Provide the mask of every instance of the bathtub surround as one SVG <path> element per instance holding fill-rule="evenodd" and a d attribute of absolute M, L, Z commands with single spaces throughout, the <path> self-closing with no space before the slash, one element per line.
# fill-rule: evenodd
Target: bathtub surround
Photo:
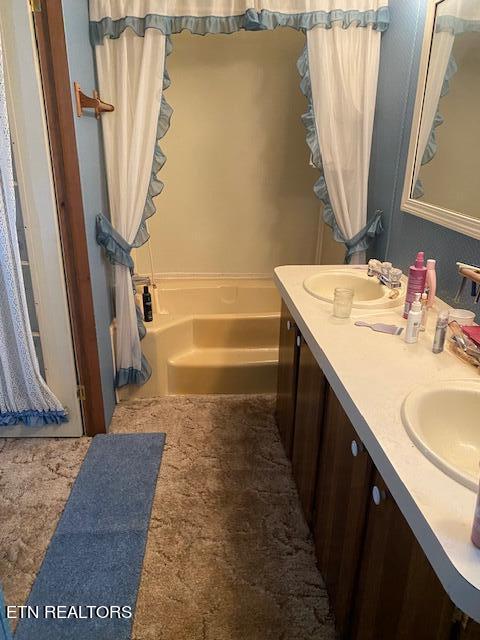
<path fill-rule="evenodd" d="M 30 324 L 18 242 L 16 223 L 16 204 L 12 163 L 10 134 L 7 109 L 1 43 L 0 44 L 0 238 L 0 427 L 21 424 L 29 426 L 41 426 L 51 424 L 58 424 L 69 421 L 67 413 L 41 376 Z"/>
<path fill-rule="evenodd" d="M 307 31 L 308 65 L 313 64 L 314 78 L 309 89 L 305 85 L 310 79 L 310 72 L 303 75 L 304 92 L 311 97 L 309 108 L 314 114 L 319 149 L 326 155 L 324 165 L 317 152 L 314 164 L 326 174 L 322 197 L 327 200 L 327 183 L 333 191 L 333 207 L 327 207 L 326 221 L 338 227 L 337 237 L 348 244 L 347 259 L 364 249 L 373 235 L 372 226 L 367 224 L 366 193 L 381 31 L 388 27 L 388 7 L 379 3 L 383 0 L 347 0 L 337 9 L 330 0 L 300 3 L 292 14 L 290 4 L 281 0 L 256 2 L 253 9 L 243 2 L 212 4 L 210 12 L 198 7 L 198 3 L 186 0 L 173 6 L 164 0 L 144 0 L 136 4 L 137 15 L 125 14 L 126 8 L 111 0 L 90 0 L 91 39 L 95 47 L 100 90 L 117 108 L 102 118 L 112 227 L 105 218 L 99 217 L 98 239 L 115 265 L 117 329 L 117 385 L 142 384 L 150 377 L 149 367 L 139 348 L 142 328 L 138 328 L 131 279 L 133 264 L 130 254 L 132 247 L 142 244 L 147 238 L 145 220 L 151 213 L 151 191 L 160 187 L 155 175 L 163 161 L 157 163 L 156 130 L 159 114 L 162 121 L 162 100 L 167 36 L 187 29 L 194 33 L 231 33 L 240 29 L 256 31 L 285 26 Z M 344 74 L 342 85 L 346 92 L 334 91 L 339 73 L 355 62 L 355 73 Z M 338 128 L 336 119 L 338 110 L 342 110 L 343 132 Z M 155 148 L 153 165 L 149 165 L 148 149 Z M 346 194 L 346 183 L 358 185 L 351 194 Z M 361 191 L 359 212 L 352 210 Z M 332 136 L 344 142 L 342 152 L 339 144 L 334 145 Z M 355 160 L 348 159 L 353 144 Z M 329 94 L 329 100 L 321 100 L 319 94 Z M 375 231 L 381 230 L 376 218 Z"/>
<path fill-rule="evenodd" d="M 276 387 L 278 357 L 280 297 L 271 279 L 239 278 L 156 278 L 154 293 L 154 321 L 148 324 L 147 333 L 142 343 L 143 350 L 152 367 L 153 373 L 148 382 L 140 387 L 131 385 L 120 390 L 119 399 L 147 398 L 176 394 L 275 393 Z"/>

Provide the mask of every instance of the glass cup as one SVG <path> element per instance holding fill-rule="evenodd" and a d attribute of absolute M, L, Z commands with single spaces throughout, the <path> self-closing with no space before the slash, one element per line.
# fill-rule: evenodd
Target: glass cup
<path fill-rule="evenodd" d="M 349 318 L 351 313 L 354 292 L 352 289 L 344 288 L 335 288 L 334 292 L 333 313 L 334 316 L 340 318 Z"/>

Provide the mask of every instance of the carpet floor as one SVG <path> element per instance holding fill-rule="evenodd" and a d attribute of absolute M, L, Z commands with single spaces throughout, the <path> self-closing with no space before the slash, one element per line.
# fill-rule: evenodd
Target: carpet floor
<path fill-rule="evenodd" d="M 334 640 L 334 631 L 326 593 L 315 563 L 314 547 L 300 509 L 289 466 L 279 441 L 273 416 L 274 398 L 263 396 L 194 396 L 158 398 L 124 403 L 117 407 L 112 425 L 113 432 L 139 432 L 166 431 L 167 437 L 153 508 L 134 622 L 133 640 Z M 33 440 L 0 441 L 0 579 L 3 583 L 7 605 L 24 603 L 88 446 L 87 438 L 73 441 Z"/>

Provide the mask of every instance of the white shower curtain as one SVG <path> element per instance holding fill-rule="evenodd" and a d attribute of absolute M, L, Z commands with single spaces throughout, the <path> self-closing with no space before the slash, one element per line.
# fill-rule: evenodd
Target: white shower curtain
<path fill-rule="evenodd" d="M 418 179 L 422 164 L 426 164 L 433 158 L 435 151 L 435 144 L 434 135 L 435 127 L 443 121 L 439 116 L 439 107 L 441 98 L 448 92 L 448 83 L 456 70 L 456 66 L 452 56 L 452 52 L 456 37 L 469 31 L 480 31 L 480 0 L 446 0 L 437 6 L 437 12 L 430 54 L 419 135 L 413 183 L 414 187 L 414 198 L 423 195 L 423 189 Z M 425 154 L 428 148 L 430 153 Z"/>
<path fill-rule="evenodd" d="M 119 237 L 116 249 L 121 254 L 113 258 L 114 262 L 116 323 L 116 346 L 117 386 L 145 381 L 148 376 L 142 356 L 131 274 L 129 255 L 142 223 L 152 172 L 152 159 L 157 141 L 157 131 L 163 86 L 166 37 L 158 30 L 149 28 L 141 39 L 131 29 L 126 29 L 118 39 L 104 39 L 102 46 L 96 47 L 97 70 L 102 97 L 115 105 L 115 111 L 104 115 L 102 119 L 111 222 Z"/>
<path fill-rule="evenodd" d="M 326 183 L 336 222 L 342 238 L 346 244 L 360 233 L 367 225 L 367 204 L 369 168 L 378 75 L 381 33 L 371 26 L 344 29 L 334 25 L 332 29 L 314 28 L 307 32 L 307 41 L 313 108 Z M 353 252 L 352 262 L 363 262 L 365 255 L 363 250 Z"/>
<path fill-rule="evenodd" d="M 18 424 L 37 426 L 66 422 L 68 418 L 66 412 L 44 381 L 40 373 L 29 321 L 16 226 L 16 204 L 14 188 L 10 135 L 5 90 L 1 41 L 0 42 L 0 426 L 10 426 Z"/>
<path fill-rule="evenodd" d="M 335 238 L 346 243 L 349 255 L 361 252 L 381 226 L 379 216 L 367 224 L 367 184 L 381 32 L 387 28 L 389 20 L 388 0 L 159 0 L 90 0 L 90 34 L 95 48 L 101 94 L 104 99 L 114 104 L 115 112 L 102 115 L 112 228 L 104 218 L 100 218 L 97 238 L 115 264 L 117 332 L 117 385 L 145 382 L 149 375 L 141 353 L 130 273 L 133 268 L 130 252 L 143 222 L 146 197 L 155 176 L 151 169 L 151 159 L 158 134 L 157 129 L 168 36 L 186 29 L 196 34 L 231 33 L 241 30 L 263 30 L 286 26 L 307 32 L 309 70 L 303 72 L 302 87 L 309 100 L 307 141 L 318 151 L 317 130 L 324 161 L 326 183 L 331 195 L 332 224 L 337 225 Z M 323 170 L 319 151 L 316 155 L 316 167 Z M 316 123 L 312 126 L 312 96 Z M 327 189 L 322 188 L 322 200 L 328 198 Z M 160 109 L 160 123 L 164 109 Z"/>
<path fill-rule="evenodd" d="M 422 164 L 424 164 L 424 157 L 432 132 L 438 109 L 447 70 L 451 56 L 455 37 L 453 33 L 447 31 L 435 33 L 432 44 L 427 82 L 425 91 L 421 122 L 419 134 L 417 156 L 415 168 L 413 184 L 417 185 L 419 174 Z"/>

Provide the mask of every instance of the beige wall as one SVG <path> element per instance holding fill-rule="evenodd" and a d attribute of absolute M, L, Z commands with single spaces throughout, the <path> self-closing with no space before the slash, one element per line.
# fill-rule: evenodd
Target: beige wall
<path fill-rule="evenodd" d="M 173 51 L 167 62 L 172 82 L 165 95 L 174 110 L 170 129 L 161 144 L 168 161 L 159 174 L 166 186 L 156 201 L 157 212 L 149 222 L 154 272 L 211 273 L 270 273 L 276 265 L 288 263 L 314 263 L 316 254 L 318 223 L 321 207 L 312 190 L 319 171 L 309 166 L 309 153 L 300 116 L 306 110 L 306 101 L 300 90 L 296 62 L 304 43 L 304 35 L 291 29 L 278 29 L 273 32 L 242 32 L 230 35 L 199 37 L 186 32 L 172 37 Z M 136 267 L 139 272 L 150 272 L 147 246 L 136 252 Z M 330 229 L 325 229 L 324 239 L 330 236 Z"/>
<path fill-rule="evenodd" d="M 467 33 L 456 37 L 452 53 L 458 65 L 458 70 L 451 80 L 449 93 L 440 100 L 440 112 L 444 119 L 444 123 L 436 129 L 438 149 L 432 161 L 421 168 L 420 177 L 423 183 L 425 194 L 422 200 L 452 210 L 462 212 L 475 217 L 480 217 L 480 189 L 478 177 L 478 157 L 480 142 L 480 33 Z"/>

